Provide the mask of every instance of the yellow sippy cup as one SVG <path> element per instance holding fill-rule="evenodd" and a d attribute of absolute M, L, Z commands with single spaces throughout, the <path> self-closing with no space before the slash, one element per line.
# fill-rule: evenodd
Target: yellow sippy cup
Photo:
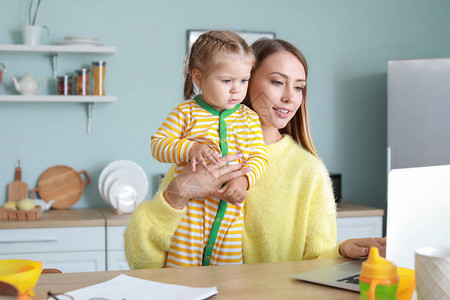
<path fill-rule="evenodd" d="M 377 248 L 371 246 L 367 261 L 362 263 L 361 273 L 359 277 L 360 287 L 360 300 L 388 300 L 397 299 L 397 291 L 399 279 L 396 265 L 380 256 Z"/>

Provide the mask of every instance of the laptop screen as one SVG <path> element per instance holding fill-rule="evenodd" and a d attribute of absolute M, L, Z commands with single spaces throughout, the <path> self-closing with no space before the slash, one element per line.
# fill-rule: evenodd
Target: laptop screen
<path fill-rule="evenodd" d="M 414 269 L 414 255 L 417 248 L 428 246 L 443 246 L 450 247 L 450 164 L 441 166 L 435 166 L 414 168 L 394 169 L 389 172 L 388 179 L 387 228 L 387 242 L 386 257 L 400 267 Z"/>

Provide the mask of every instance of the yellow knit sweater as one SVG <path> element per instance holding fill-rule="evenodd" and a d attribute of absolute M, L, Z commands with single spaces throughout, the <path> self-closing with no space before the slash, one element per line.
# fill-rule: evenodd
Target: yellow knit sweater
<path fill-rule="evenodd" d="M 288 261 L 310 259 L 321 257 L 339 257 L 338 247 L 336 243 L 336 212 L 331 183 L 328 172 L 322 162 L 298 145 L 290 136 L 286 135 L 282 140 L 267 146 L 269 154 L 269 164 L 264 174 L 255 186 L 249 190 L 244 209 L 243 255 L 245 263 Z M 152 201 L 143 201 L 135 210 L 124 233 L 125 252 L 130 268 L 135 269 L 164 267 L 171 239 L 186 209 L 180 210 L 174 209 L 165 202 L 162 193 L 172 179 L 174 167 L 172 167 L 167 174 L 163 183 Z"/>

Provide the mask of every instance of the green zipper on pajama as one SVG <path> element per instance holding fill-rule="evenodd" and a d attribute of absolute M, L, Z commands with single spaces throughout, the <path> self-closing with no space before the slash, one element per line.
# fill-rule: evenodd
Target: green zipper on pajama
<path fill-rule="evenodd" d="M 209 112 L 214 115 L 219 116 L 219 134 L 220 142 L 219 144 L 222 156 L 228 155 L 227 132 L 227 128 L 225 118 L 235 112 L 240 106 L 240 104 L 238 104 L 232 109 L 225 110 L 220 113 L 217 110 L 200 98 L 200 96 L 196 96 L 194 99 L 201 107 Z M 211 230 L 209 240 L 204 250 L 202 260 L 202 265 L 206 266 L 210 265 L 211 256 L 220 226 L 227 207 L 227 202 L 220 200 L 218 210 L 215 219 L 214 223 Z"/>

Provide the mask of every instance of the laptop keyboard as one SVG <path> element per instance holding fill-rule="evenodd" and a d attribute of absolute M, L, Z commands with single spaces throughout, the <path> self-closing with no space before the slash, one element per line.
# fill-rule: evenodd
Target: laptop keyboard
<path fill-rule="evenodd" d="M 355 284 L 359 284 L 359 274 L 358 274 L 348 277 L 336 280 L 339 282 L 351 283 Z"/>

